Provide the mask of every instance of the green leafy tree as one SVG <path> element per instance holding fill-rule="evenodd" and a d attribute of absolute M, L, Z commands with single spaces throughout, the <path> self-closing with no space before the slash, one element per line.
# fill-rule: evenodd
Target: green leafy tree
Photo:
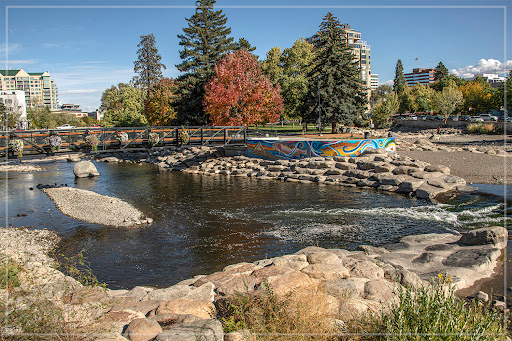
<path fill-rule="evenodd" d="M 499 109 L 499 102 L 496 101 L 495 91 L 490 85 L 487 81 L 478 79 L 461 86 L 460 89 L 463 92 L 464 102 L 463 110 L 467 112 L 482 113 L 491 111 L 495 109 Z"/>
<path fill-rule="evenodd" d="M 154 126 L 160 126 L 171 125 L 172 121 L 176 118 L 176 112 L 173 107 L 176 96 L 176 86 L 173 80 L 165 77 L 153 84 L 149 100 L 147 102 L 149 107 L 148 111 L 150 115 L 146 115 L 149 125 Z"/>
<path fill-rule="evenodd" d="M 441 91 L 447 86 L 452 83 L 453 83 L 460 87 L 461 86 L 465 85 L 468 81 L 451 74 L 449 74 L 445 76 L 438 80 L 433 83 L 429 84 L 430 87 L 436 91 Z"/>
<path fill-rule="evenodd" d="M 274 85 L 282 83 L 283 73 L 282 56 L 282 52 L 280 47 L 275 46 L 268 51 L 266 55 L 266 59 L 262 61 L 261 66 L 263 73 L 268 76 L 271 81 Z"/>
<path fill-rule="evenodd" d="M 106 112 L 102 121 L 104 126 L 116 126 L 120 127 L 125 126 L 143 126 L 147 125 L 147 120 L 143 113 L 144 98 L 145 96 L 143 89 L 135 88 L 132 84 L 119 83 L 117 86 L 113 86 L 105 91 L 102 96 L 100 110 Z"/>
<path fill-rule="evenodd" d="M 183 48 L 180 52 L 181 63 L 175 66 L 184 74 L 177 79 L 178 91 L 178 121 L 183 124 L 203 124 L 208 121 L 208 117 L 203 107 L 202 103 L 204 96 L 204 87 L 206 83 L 213 74 L 215 64 L 225 55 L 236 48 L 232 37 L 228 37 L 232 30 L 226 26 L 227 19 L 221 10 L 214 11 L 215 0 L 198 0 L 196 4 L 195 14 L 187 19 L 188 26 L 183 28 L 183 34 L 178 35 L 179 43 Z"/>
<path fill-rule="evenodd" d="M 376 105 L 377 104 L 389 94 L 394 91 L 390 85 L 388 85 L 384 84 L 379 86 L 375 89 L 371 91 L 370 103 L 372 107 Z"/>
<path fill-rule="evenodd" d="M 374 106 L 372 118 L 377 128 L 389 128 L 391 125 L 391 117 L 398 112 L 400 104 L 398 96 L 395 92 L 392 91 L 387 93 L 384 97 L 380 99 L 378 103 Z"/>
<path fill-rule="evenodd" d="M 138 88 L 145 90 L 146 94 L 144 105 L 144 114 L 147 118 L 155 115 L 150 111 L 151 107 L 149 104 L 149 100 L 151 97 L 151 92 L 154 84 L 156 84 L 162 77 L 162 69 L 166 69 L 165 65 L 161 63 L 161 57 L 156 46 L 155 38 L 152 33 L 150 34 L 140 36 L 140 43 L 136 46 L 140 47 L 137 52 L 138 59 L 134 63 L 134 71 L 137 75 L 133 77 L 133 84 Z"/>
<path fill-rule="evenodd" d="M 308 75 L 312 70 L 312 64 L 315 54 L 313 45 L 301 38 L 294 42 L 293 46 L 284 50 L 281 56 L 282 74 L 280 82 L 281 92 L 284 102 L 284 119 L 301 119 L 300 107 L 306 94 L 307 94 L 309 85 L 308 80 Z"/>
<path fill-rule="evenodd" d="M 412 110 L 416 112 L 426 112 L 434 109 L 434 103 L 435 91 L 431 88 L 422 84 L 418 83 L 411 88 L 412 104 Z"/>
<path fill-rule="evenodd" d="M 435 69 L 434 80 L 440 80 L 447 76 L 448 76 L 449 72 L 448 70 L 442 62 L 439 62 Z"/>
<path fill-rule="evenodd" d="M 362 90 L 359 67 L 347 42 L 345 32 L 337 18 L 330 11 L 324 18 L 321 24 L 320 29 L 315 38 L 314 45 L 316 50 L 312 70 L 308 76 L 309 80 L 309 88 L 304 100 L 301 110 L 308 121 L 315 121 L 318 116 L 319 96 L 321 109 L 322 122 L 331 123 L 333 132 L 337 132 L 337 124 L 353 124 L 359 121 L 364 110 L 365 96 Z"/>
<path fill-rule="evenodd" d="M 450 84 L 441 91 L 437 92 L 435 97 L 435 101 L 436 105 L 440 112 L 444 117 L 445 124 L 449 117 L 458 107 L 462 105 L 464 101 L 463 94 L 454 82 L 450 82 Z"/>
<path fill-rule="evenodd" d="M 83 125 L 86 126 L 91 126 L 98 125 L 99 123 L 97 120 L 89 116 L 85 116 L 80 119 L 83 121 Z"/>
<path fill-rule="evenodd" d="M 413 106 L 414 100 L 411 89 L 406 84 L 406 87 L 401 91 L 397 93 L 399 100 L 400 103 L 399 112 L 403 113 L 412 111 L 413 110 Z"/>
<path fill-rule="evenodd" d="M 403 66 L 402 62 L 399 58 L 398 60 L 395 69 L 395 76 L 393 84 L 393 91 L 399 95 L 405 90 L 408 86 L 406 82 L 403 70 Z"/>
<path fill-rule="evenodd" d="M 0 119 L 1 117 L 0 125 L 5 128 L 12 129 L 16 128 L 20 119 L 22 114 L 21 110 L 17 109 L 17 104 L 15 98 L 13 105 L 8 108 L 4 105 L 4 104 L 0 99 Z"/>
<path fill-rule="evenodd" d="M 54 128 L 57 126 L 51 115 L 50 109 L 47 107 L 38 107 L 34 106 L 34 107 L 27 108 L 27 118 L 30 123 L 30 129 L 37 129 Z"/>

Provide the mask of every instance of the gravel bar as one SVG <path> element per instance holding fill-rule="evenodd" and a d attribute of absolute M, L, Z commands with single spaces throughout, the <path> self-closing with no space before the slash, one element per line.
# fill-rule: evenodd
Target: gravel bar
<path fill-rule="evenodd" d="M 99 194 L 91 191 L 68 187 L 60 187 L 58 188 L 45 188 L 41 190 L 48 195 L 62 213 L 75 219 L 95 224 L 122 227 L 129 227 L 139 225 L 152 223 L 152 218 L 146 218 L 142 212 L 133 206 L 120 199 Z"/>

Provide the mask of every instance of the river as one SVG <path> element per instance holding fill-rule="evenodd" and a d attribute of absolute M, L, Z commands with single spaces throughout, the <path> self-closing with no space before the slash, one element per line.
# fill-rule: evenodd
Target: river
<path fill-rule="evenodd" d="M 16 227 L 31 226 L 53 230 L 62 238 L 59 249 L 69 257 L 83 250 L 95 275 L 110 288 L 131 288 L 137 285 L 165 287 L 196 275 L 215 272 L 230 264 L 289 254 L 309 245 L 353 250 L 360 244 L 380 245 L 395 242 L 404 235 L 437 232 L 453 232 L 468 228 L 491 225 L 505 225 L 510 214 L 504 210 L 504 191 L 510 192 L 510 187 L 482 185 L 482 191 L 457 196 L 444 204 L 432 204 L 400 195 L 383 193 L 373 190 L 327 185 L 293 183 L 224 176 L 208 176 L 179 173 L 160 173 L 153 165 L 120 163 L 116 164 L 96 163 L 100 177 L 74 180 L 73 163 L 57 162 L 44 165 L 46 171 L 31 173 L 10 173 L 0 179 L 0 187 L 5 194 L 0 199 L 5 224 Z M 155 221 L 151 226 L 133 229 L 108 227 L 81 222 L 61 214 L 47 196 L 36 188 L 36 184 L 51 184 L 55 183 L 94 191 L 98 193 L 118 197 L 134 205 Z"/>

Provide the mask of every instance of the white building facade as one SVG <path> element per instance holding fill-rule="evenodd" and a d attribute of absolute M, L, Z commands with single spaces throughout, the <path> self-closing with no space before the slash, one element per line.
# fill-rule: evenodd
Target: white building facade
<path fill-rule="evenodd" d="M 0 101 L 4 104 L 7 114 L 13 114 L 19 116 L 18 120 L 17 129 L 28 129 L 28 124 L 26 107 L 25 92 L 20 90 L 2 90 L 0 93 Z"/>

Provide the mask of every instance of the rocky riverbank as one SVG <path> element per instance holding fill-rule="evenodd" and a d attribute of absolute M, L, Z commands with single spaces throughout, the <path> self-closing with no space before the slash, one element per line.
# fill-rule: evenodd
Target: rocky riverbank
<path fill-rule="evenodd" d="M 225 299 L 235 294 L 257 294 L 270 286 L 276 295 L 318 292 L 327 309 L 325 318 L 330 319 L 339 326 L 345 325 L 361 313 L 378 312 L 395 300 L 399 288 L 405 286 L 420 287 L 440 274 L 450 275 L 456 288 L 464 288 L 481 278 L 489 276 L 499 263 L 501 250 L 508 240 L 507 231 L 501 227 L 492 227 L 461 234 L 433 234 L 403 237 L 399 243 L 381 247 L 361 246 L 359 252 L 340 249 L 327 249 L 311 246 L 290 255 L 226 266 L 223 271 L 191 278 L 166 288 L 135 287 L 130 290 L 110 290 L 97 287 L 85 287 L 75 280 L 54 269 L 54 261 L 46 254 L 59 241 L 53 232 L 22 229 L 0 229 L 0 251 L 3 260 L 18 264 L 23 270 L 18 274 L 19 284 L 8 291 L 2 290 L 2 304 L 9 303 L 11 313 L 22 314 L 42 303 L 45 311 L 57 312 L 58 322 L 72 326 L 71 334 L 93 340 L 191 340 L 201 336 L 208 340 L 236 340 L 240 333 L 224 334 L 218 310 Z M 15 326 L 2 329 L 2 335 L 20 335 L 27 331 Z M 505 302 L 495 301 L 495 305 L 503 308 Z"/>
<path fill-rule="evenodd" d="M 450 191 L 470 191 L 475 189 L 467 186 L 463 178 L 451 175 L 448 167 L 441 165 L 436 165 L 387 152 L 382 149 L 369 149 L 362 155 L 358 157 L 342 157 L 326 158 L 320 157 L 298 160 L 267 160 L 242 156 L 224 157 L 222 150 L 209 147 L 191 147 L 189 148 L 176 148 L 156 150 L 150 153 L 133 155 L 127 154 L 104 155 L 99 161 L 112 162 L 126 161 L 131 162 L 145 162 L 157 165 L 162 172 L 173 171 L 179 171 L 196 174 L 245 177 L 252 177 L 263 180 L 275 180 L 291 182 L 312 183 L 350 187 L 360 187 L 401 194 L 422 199 L 433 201 L 438 194 Z"/>

